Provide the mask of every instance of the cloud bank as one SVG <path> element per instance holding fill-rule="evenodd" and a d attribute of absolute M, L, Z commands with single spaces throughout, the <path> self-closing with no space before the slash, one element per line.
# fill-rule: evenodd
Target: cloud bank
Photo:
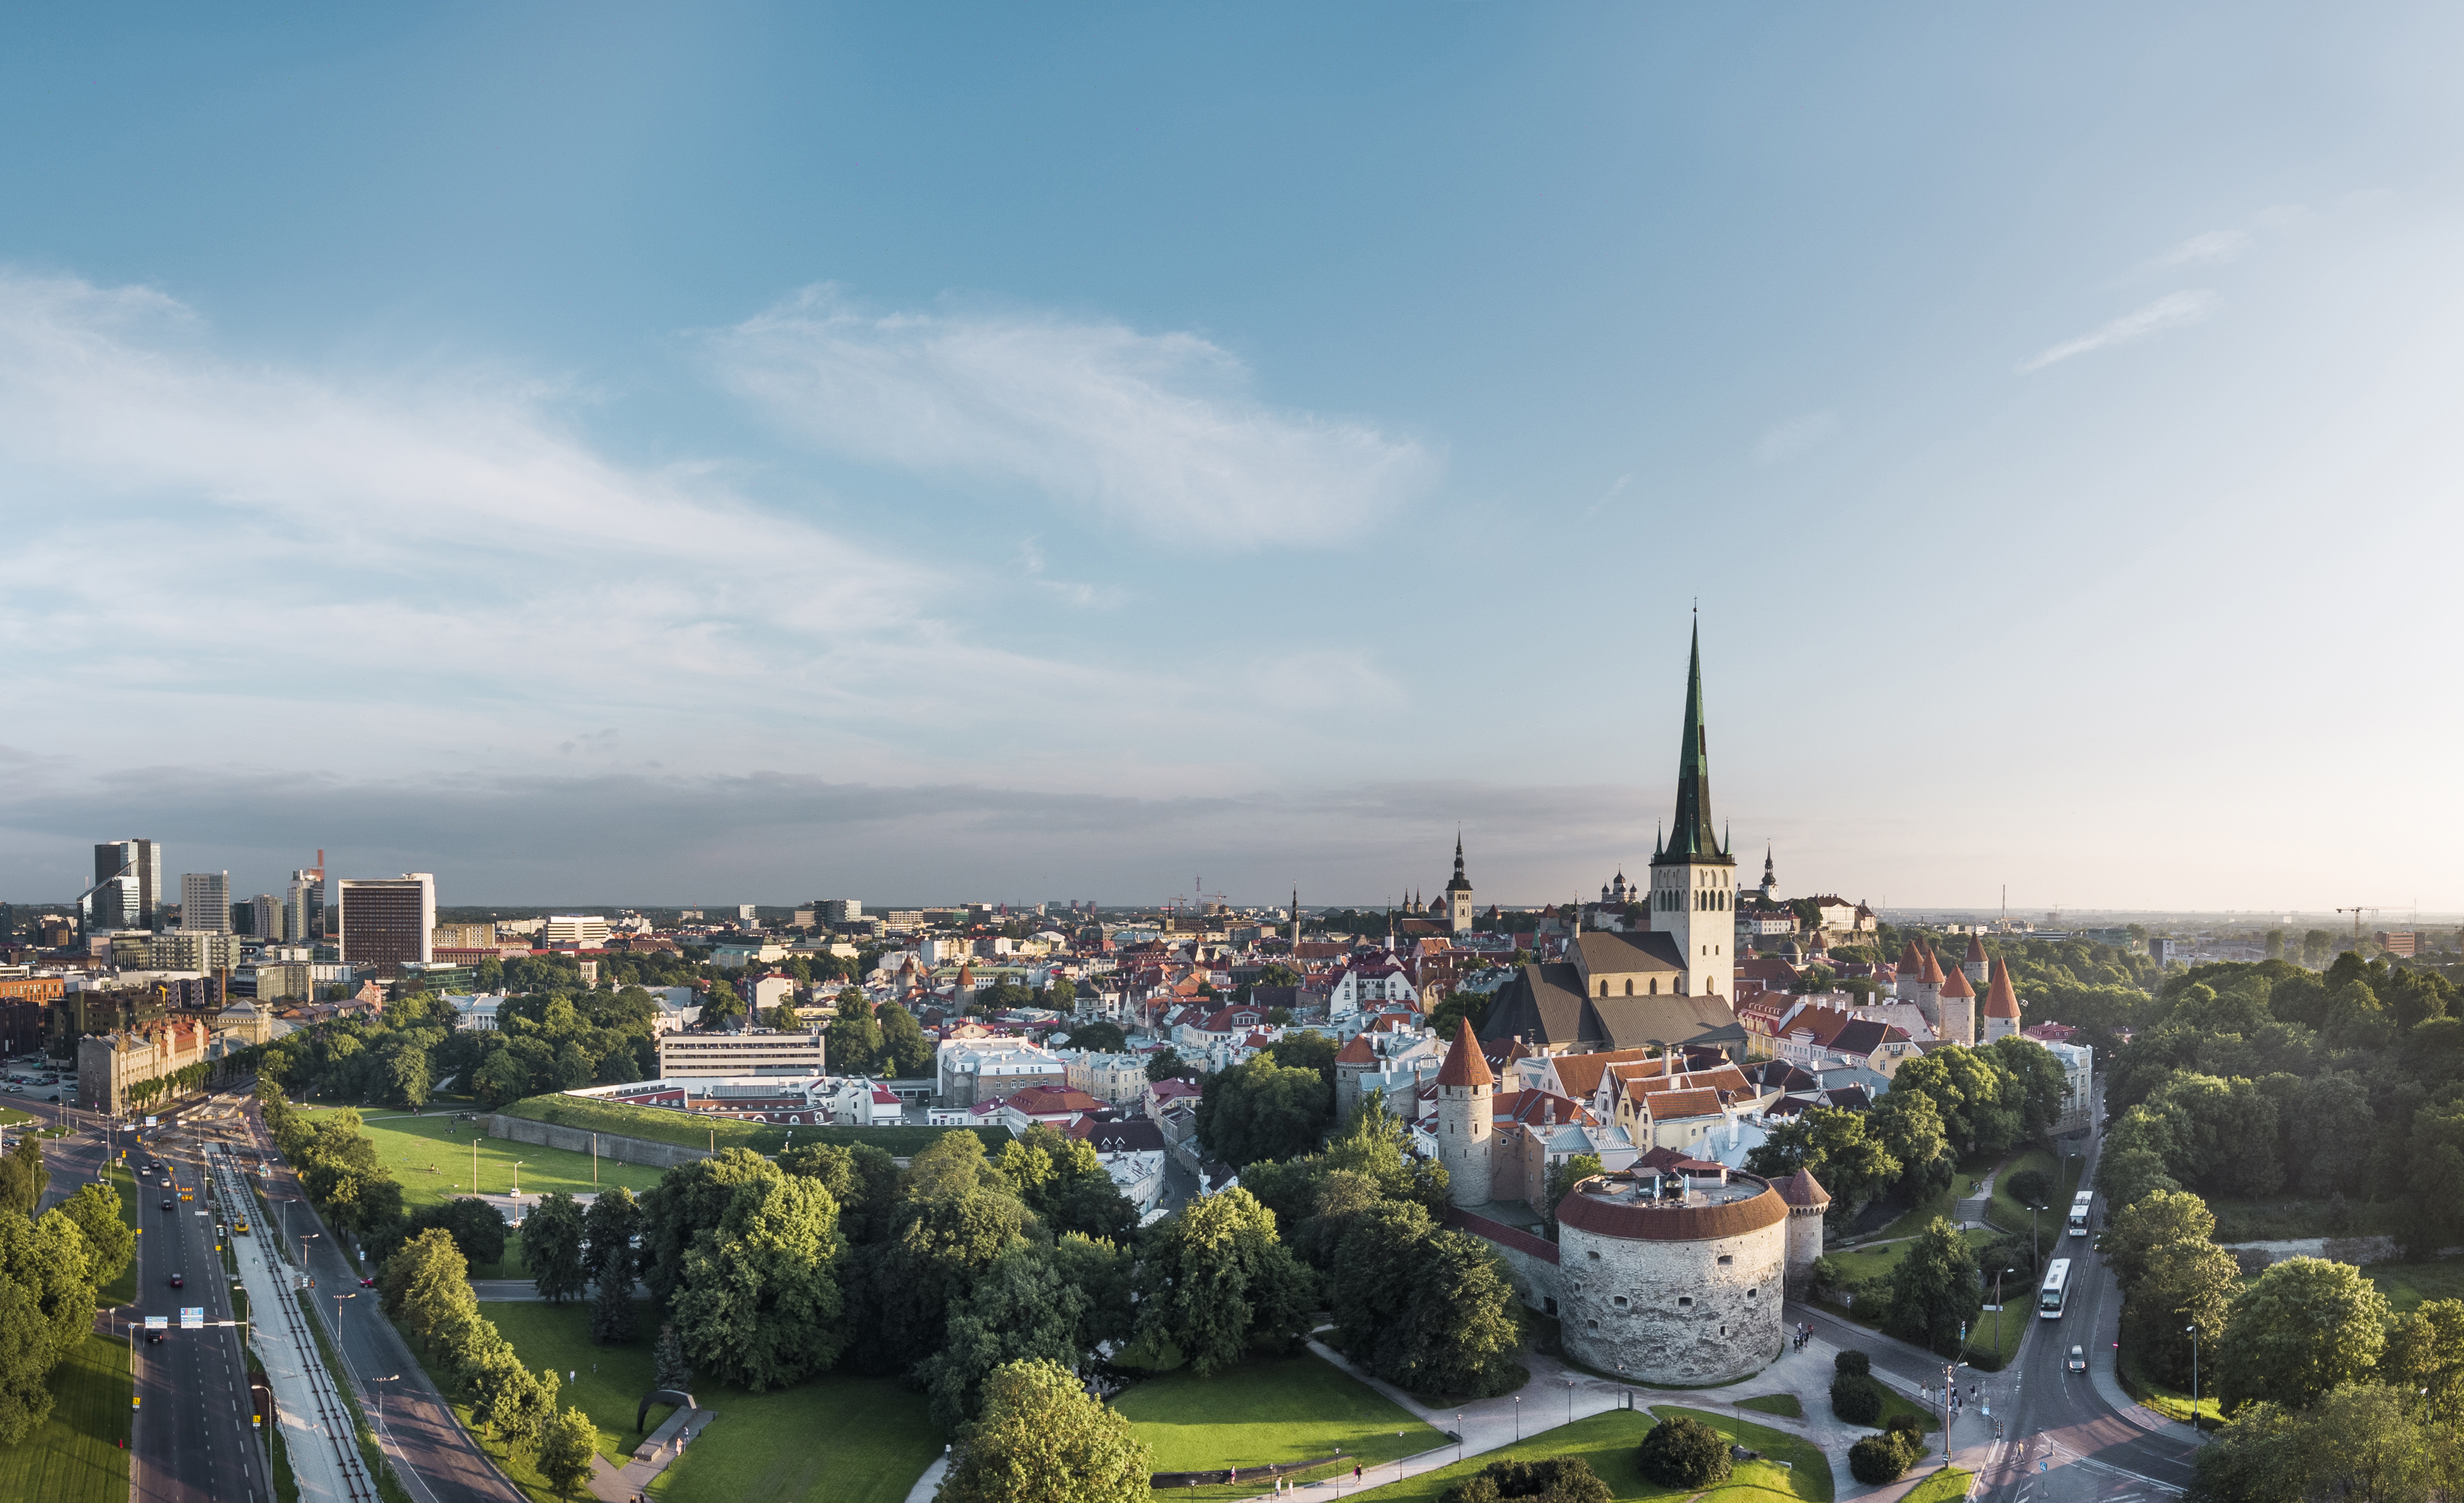
<path fill-rule="evenodd" d="M 1013 482 L 1155 540 L 1216 548 L 1326 543 L 1352 537 L 1419 496 L 1435 477 L 1439 461 L 1419 444 L 1357 422 L 1272 408 L 1248 395 L 1248 372 L 1235 356 L 1195 334 L 1144 334 L 1121 324 L 1034 314 L 877 313 L 857 309 L 837 289 L 823 285 L 706 340 L 719 381 L 765 409 L 787 431 L 823 450 L 872 464 L 925 474 Z"/>

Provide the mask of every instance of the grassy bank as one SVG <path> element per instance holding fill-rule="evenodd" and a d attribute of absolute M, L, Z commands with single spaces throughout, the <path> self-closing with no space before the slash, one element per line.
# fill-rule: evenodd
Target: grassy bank
<path fill-rule="evenodd" d="M 2377 1264 L 2363 1266 L 2362 1274 L 2375 1285 L 2397 1314 L 2408 1312 L 2427 1300 L 2464 1298 L 2464 1257 L 2415 1264 Z"/>
<path fill-rule="evenodd" d="M 418 1116 L 369 1113 L 363 1127 L 375 1146 L 379 1160 L 403 1186 L 405 1205 L 413 1207 L 478 1193 L 503 1195 L 517 1187 L 526 1196 L 560 1190 L 572 1193 L 625 1186 L 638 1195 L 657 1183 L 662 1171 L 601 1157 L 594 1167 L 592 1156 L 486 1136 L 485 1121 L 456 1121 L 451 1113 Z"/>
<path fill-rule="evenodd" d="M 2156 1381 L 2143 1368 L 2136 1355 L 2124 1350 L 2117 1370 L 2125 1392 L 2145 1406 L 2179 1423 L 2192 1423 L 2194 1412 L 2200 1428 L 2212 1430 L 2222 1424 L 2221 1410 L 2211 1385 L 2205 1385 L 2194 1411 L 2191 1394 Z"/>
<path fill-rule="evenodd" d="M 134 1231 L 142 1227 L 137 1210 L 137 1190 L 133 1174 L 123 1165 L 115 1165 L 108 1171 L 107 1181 L 120 1195 L 121 1220 Z M 132 1255 L 129 1265 L 116 1277 L 98 1291 L 98 1300 L 103 1307 L 115 1307 L 132 1302 L 136 1298 L 137 1259 Z"/>
<path fill-rule="evenodd" d="M 49 1419 L 19 1445 L 0 1449 L 0 1498 L 40 1500 L 44 1503 L 126 1503 L 131 1493 L 127 1451 L 121 1448 L 130 1432 L 132 1384 L 125 1342 L 91 1334 L 52 1374 L 49 1382 L 55 1403 Z"/>
<path fill-rule="evenodd" d="M 2035 1217 L 2040 1238 L 2048 1234 L 2058 1240 L 2066 1224 L 2069 1206 L 2079 1186 L 2083 1159 L 2075 1154 L 2067 1158 L 2041 1146 L 2013 1157 L 1997 1173 L 1986 1219 L 2007 1231 L 2025 1234 L 2031 1227 L 2029 1207 L 2009 1191 L 2011 1181 L 2020 1172 L 2033 1169 L 2044 1174 L 2054 1184 L 2047 1205 Z"/>
<path fill-rule="evenodd" d="M 1004 1130 L 990 1128 L 943 1128 L 905 1126 L 879 1128 L 802 1126 L 789 1128 L 584 1097 L 553 1094 L 527 1098 L 502 1109 L 506 1115 L 579 1129 L 695 1148 L 741 1147 L 773 1156 L 790 1141 L 876 1145 L 898 1157 L 910 1157 L 949 1132 L 976 1132 L 996 1152 L 1010 1137 Z"/>
<path fill-rule="evenodd" d="M 1297 1357 L 1251 1360 L 1207 1379 L 1178 1371 L 1137 1383 L 1121 1395 L 1116 1406 L 1155 1452 L 1155 1470 L 1168 1472 L 1281 1465 L 1341 1452 L 1345 1460 L 1291 1475 L 1304 1481 L 1349 1470 L 1355 1461 L 1369 1466 L 1443 1446 L 1443 1435 L 1331 1363 L 1306 1353 Z M 1170 1490 L 1173 1497 L 1250 1496 L 1256 1486 Z"/>
<path fill-rule="evenodd" d="M 1683 1413 L 1709 1426 L 1733 1443 L 1763 1452 L 1766 1460 L 1737 1463 L 1727 1483 L 1702 1494 L 1702 1503 L 1831 1503 L 1835 1491 L 1828 1462 L 1812 1444 L 1771 1428 L 1705 1411 L 1664 1405 L 1649 1411 L 1614 1410 L 1543 1431 L 1519 1444 L 1468 1458 L 1423 1474 L 1355 1494 L 1381 1503 L 1434 1503 L 1453 1485 L 1501 1460 L 1533 1461 L 1564 1456 L 1582 1458 L 1602 1478 L 1618 1503 L 1681 1503 L 1697 1490 L 1662 1488 L 1641 1474 L 1637 1460 L 1638 1447 L 1658 1419 Z"/>

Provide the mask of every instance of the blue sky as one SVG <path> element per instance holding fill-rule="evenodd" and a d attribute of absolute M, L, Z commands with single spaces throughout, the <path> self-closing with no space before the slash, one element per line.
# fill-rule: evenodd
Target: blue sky
<path fill-rule="evenodd" d="M 2186 907 L 2458 906 L 2449 576 L 2457 545 L 2464 247 L 2453 9 L 1778 7 L 583 8 L 538 5 L 364 15 L 265 8 L 241 20 L 159 7 L 21 18 L 1 59 L 0 519 L 13 547 L 0 615 L 11 710 L 0 731 L 0 892 L 65 895 L 95 839 L 140 833 L 253 893 L 322 846 L 341 872 L 437 871 L 446 902 L 1163 897 L 1198 877 L 1240 898 L 1368 901 L 1439 883 L 1459 823 L 1485 895 L 1536 902 L 1639 869 L 1670 795 L 1689 607 L 1702 605 L 1718 813 L 1791 887 L 1924 905 Z"/>

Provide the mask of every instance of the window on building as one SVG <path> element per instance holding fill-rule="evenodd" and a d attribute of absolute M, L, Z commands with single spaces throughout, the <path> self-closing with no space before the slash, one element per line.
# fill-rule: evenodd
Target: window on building
<path fill-rule="evenodd" d="M 1690 1307 L 1694 1302 L 1691 1296 L 1680 1296 L 1678 1303 L 1682 1307 Z"/>
<path fill-rule="evenodd" d="M 1720 1266 L 1730 1266 L 1733 1262 L 1733 1255 L 1724 1255 L 1719 1256 L 1717 1261 Z"/>

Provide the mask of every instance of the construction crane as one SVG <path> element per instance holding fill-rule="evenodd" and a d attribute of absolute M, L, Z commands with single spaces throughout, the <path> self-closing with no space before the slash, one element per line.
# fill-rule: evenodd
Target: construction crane
<path fill-rule="evenodd" d="M 2362 917 L 2365 913 L 2375 914 L 2383 910 L 2376 906 L 2358 906 L 2349 908 L 2340 907 L 2334 910 L 2340 914 L 2349 913 L 2354 916 L 2354 938 L 2357 943 L 2360 938 Z"/>

